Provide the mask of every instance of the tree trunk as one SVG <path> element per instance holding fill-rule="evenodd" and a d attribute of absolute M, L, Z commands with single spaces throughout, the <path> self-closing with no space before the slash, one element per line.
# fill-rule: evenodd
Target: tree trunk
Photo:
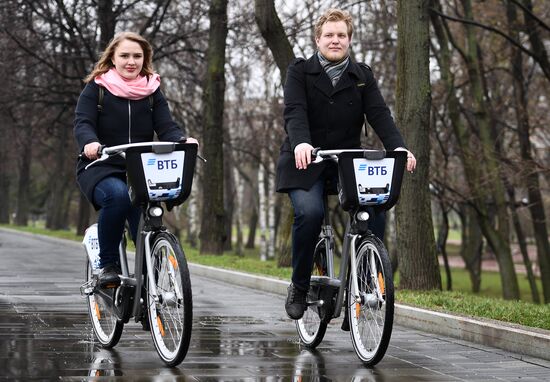
<path fill-rule="evenodd" d="M 91 205 L 82 193 L 80 193 L 79 198 L 79 204 L 77 220 L 77 229 L 76 231 L 77 235 L 84 235 L 85 231 L 90 224 L 91 214 Z"/>
<path fill-rule="evenodd" d="M 19 175 L 17 195 L 16 213 L 15 220 L 15 225 L 26 226 L 28 222 L 30 206 L 29 190 L 31 181 L 30 176 L 30 170 L 32 158 L 32 130 L 29 125 L 24 135 L 28 138 L 25 140 L 28 144 L 24 153 L 20 153 L 19 158 Z"/>
<path fill-rule="evenodd" d="M 529 211 L 531 215 L 536 243 L 545 303 L 550 303 L 550 245 L 546 223 L 545 208 L 540 190 L 539 175 L 535 161 L 533 160 L 530 136 L 530 128 L 527 98 L 527 91 L 525 84 L 522 55 L 520 50 L 512 46 L 511 64 L 514 92 L 518 139 L 519 140 L 522 163 L 522 167 L 528 169 L 525 182 L 527 187 L 529 202 Z M 507 14 L 509 26 L 509 33 L 517 42 L 520 38 L 517 23 L 517 15 L 515 11 L 515 6 L 507 2 Z M 534 28 L 531 21 L 531 16 L 525 14 L 526 26 Z M 531 40 L 537 39 L 535 30 L 529 30 Z"/>
<path fill-rule="evenodd" d="M 538 33 L 539 27 L 537 21 L 532 17 L 533 9 L 533 5 L 531 0 L 523 0 L 523 5 L 528 9 L 524 11 L 525 27 L 525 31 L 529 36 L 529 40 L 532 47 L 532 50 L 535 54 L 534 58 L 549 81 L 550 81 L 550 62 L 546 48 L 545 43 Z"/>
<path fill-rule="evenodd" d="M 207 55 L 207 71 L 204 89 L 203 106 L 203 152 L 208 161 L 205 165 L 202 180 L 202 186 L 204 196 L 201 217 L 200 246 L 200 254 L 222 254 L 223 252 L 225 214 L 224 209 L 224 200 L 223 127 L 225 80 L 225 59 L 226 39 L 228 31 L 227 22 L 227 0 L 211 0 L 209 12 L 210 21 L 209 40 Z"/>
<path fill-rule="evenodd" d="M 428 2 L 423 0 L 399 0 L 397 9 L 398 21 L 398 40 L 396 106 L 398 124 L 410 149 L 414 152 L 418 161 L 416 172 L 412 175 L 405 175 L 401 193 L 401 199 L 397 209 L 397 239 L 399 251 L 400 287 L 406 289 L 441 289 L 441 278 L 437 258 L 430 203 L 429 182 L 430 148 L 429 129 L 431 96 L 429 72 L 429 25 Z"/>
<path fill-rule="evenodd" d="M 241 178 L 237 169 L 233 168 L 235 187 L 236 191 L 235 210 L 234 212 L 236 220 L 236 230 L 237 236 L 235 253 L 239 256 L 244 256 L 243 239 L 243 233 L 242 229 L 243 225 L 243 210 L 244 188 L 244 183 Z"/>
<path fill-rule="evenodd" d="M 468 271 L 470 277 L 472 288 L 472 292 L 479 293 L 481 285 L 481 264 L 483 248 L 483 237 L 478 222 L 478 217 L 476 211 L 469 204 L 463 204 L 460 209 L 460 214 L 462 229 L 462 240 L 460 254 L 465 263 L 466 270 Z"/>
<path fill-rule="evenodd" d="M 281 82 L 285 81 L 287 68 L 295 57 L 290 43 L 275 9 L 274 0 L 255 0 L 255 17 L 258 27 L 272 54 L 281 76 Z M 291 246 L 289 243 L 291 240 L 291 229 L 294 213 L 289 200 L 286 196 L 285 198 L 277 198 L 282 204 L 280 207 L 281 215 L 277 241 L 277 256 L 279 265 L 290 263 L 291 253 Z"/>
<path fill-rule="evenodd" d="M 441 211 L 441 223 L 439 226 L 437 241 L 437 251 L 441 255 L 443 259 L 447 282 L 446 290 L 451 291 L 452 289 L 452 277 L 446 247 L 448 237 L 449 229 L 449 221 L 447 208 L 442 200 L 440 200 L 439 203 Z"/>
<path fill-rule="evenodd" d="M 448 96 L 447 104 L 449 117 L 452 127 L 457 139 L 468 185 L 470 190 L 477 190 L 477 186 L 481 181 L 480 169 L 476 164 L 476 155 L 471 148 L 475 145 L 470 145 L 472 135 L 465 126 L 460 115 L 460 104 L 455 92 L 454 79 L 451 69 L 451 55 L 449 49 L 449 40 L 440 19 L 435 13 L 431 13 L 431 19 L 440 50 L 437 57 L 440 69 L 442 81 L 446 89 Z M 464 260 L 472 282 L 472 288 L 474 292 L 480 291 L 481 273 L 481 254 L 480 250 L 482 243 L 480 231 L 476 216 L 472 216 L 476 211 L 466 204 L 461 210 L 462 226 L 462 236 L 461 255 Z M 484 206 L 482 201 L 476 199 L 475 194 L 471 191 L 469 193 L 474 205 L 480 204 Z M 438 1 L 431 2 L 435 7 L 439 7 Z"/>
<path fill-rule="evenodd" d="M 266 175 L 266 171 L 260 159 L 260 164 L 258 168 L 258 179 L 259 213 L 259 223 L 260 245 L 260 258 L 262 261 L 266 261 L 268 256 L 268 246 L 267 213 L 267 202 L 265 181 Z M 260 158 L 263 156 L 260 153 Z"/>
<path fill-rule="evenodd" d="M 10 127 L 8 124 L 8 118 L 5 117 L 2 111 L 0 111 L 0 135 L 3 137 L 0 140 L 0 224 L 9 224 L 10 220 L 10 185 L 12 177 L 11 170 L 12 166 L 9 165 L 9 152 L 8 148 L 11 143 L 10 134 L 8 134 Z"/>
<path fill-rule="evenodd" d="M 198 237 L 197 233 L 198 229 L 197 214 L 198 216 L 197 197 L 197 189 L 195 188 L 194 192 L 192 192 L 188 200 L 187 205 L 187 209 L 186 214 L 188 223 L 187 236 L 186 240 L 192 248 L 197 248 L 198 244 L 197 242 Z"/>
<path fill-rule="evenodd" d="M 107 46 L 109 42 L 114 36 L 117 19 L 113 9 L 113 0 L 97 0 L 97 14 L 100 31 L 100 44 L 99 46 L 100 50 L 104 50 Z M 77 235 L 83 235 L 90 223 L 91 210 L 92 206 L 90 202 L 80 193 L 77 223 Z"/>
<path fill-rule="evenodd" d="M 284 82 L 287 68 L 291 62 L 295 57 L 290 43 L 275 9 L 274 0 L 255 0 L 255 17 L 257 25 L 272 54 L 276 64 L 278 66 L 281 76 L 281 81 Z"/>
<path fill-rule="evenodd" d="M 533 302 L 539 304 L 540 302 L 540 298 L 536 281 L 534 273 L 533 274 L 532 264 L 528 254 L 528 250 L 526 241 L 525 237 L 520 221 L 517 211 L 517 206 L 514 202 L 515 198 L 515 190 L 509 184 L 507 190 L 511 203 L 511 212 L 513 224 L 515 230 L 518 243 L 522 256 L 526 270 L 528 282 L 529 282 Z"/>
<path fill-rule="evenodd" d="M 398 270 L 398 248 L 397 246 L 395 209 L 392 209 L 386 212 L 386 228 L 384 238 L 384 242 L 386 246 L 387 251 L 389 255 L 393 273 L 395 274 Z"/>
<path fill-rule="evenodd" d="M 291 236 L 293 220 L 294 220 L 293 211 L 290 201 L 287 195 L 279 195 L 279 198 L 282 209 L 288 213 L 281 213 L 281 220 L 277 240 L 277 267 L 291 267 Z"/>
<path fill-rule="evenodd" d="M 231 251 L 233 242 L 232 233 L 236 204 L 235 201 L 235 187 L 233 174 L 234 162 L 231 150 L 224 148 L 225 153 L 224 158 L 224 208 L 225 212 L 224 225 L 224 251 Z M 230 140 L 228 137 L 227 139 L 228 143 Z"/>
<path fill-rule="evenodd" d="M 464 56 L 470 80 L 470 90 L 474 105 L 476 120 L 475 130 L 479 132 L 478 140 L 463 123 L 460 116 L 460 104 L 454 90 L 454 82 L 450 67 L 450 54 L 448 49 L 449 39 L 446 34 L 440 20 L 434 13 L 432 17 L 432 23 L 438 39 L 440 48 L 439 62 L 441 69 L 442 80 L 446 85 L 448 93 L 448 99 L 449 117 L 460 147 L 460 152 L 463 163 L 470 194 L 469 199 L 477 213 L 480 227 L 492 250 L 497 256 L 499 263 L 502 288 L 504 298 L 511 299 L 519 299 L 519 290 L 515 270 L 512 259 L 509 240 L 507 206 L 500 171 L 499 162 L 496 155 L 487 108 L 484 98 L 477 43 L 473 27 L 466 25 L 467 52 Z M 493 227 L 490 217 L 488 199 L 493 205 L 497 215 L 498 229 Z M 466 0 L 462 0 L 467 18 L 472 17 L 470 3 Z M 439 2 L 434 2 L 435 7 L 440 8 Z M 480 152 L 474 151 L 477 146 L 481 147 Z"/>
<path fill-rule="evenodd" d="M 275 223 L 275 199 L 275 170 L 273 161 L 270 161 L 267 173 L 267 194 L 266 192 L 267 200 L 267 218 L 268 240 L 268 252 L 267 250 L 268 259 L 275 259 L 275 253 L 276 239 L 275 234 L 276 230 Z"/>
<path fill-rule="evenodd" d="M 245 248 L 250 249 L 256 248 L 255 247 L 256 235 L 258 219 L 258 211 L 256 205 L 254 205 L 253 208 L 252 213 L 250 217 L 249 224 L 249 231 L 247 241 Z"/>
<path fill-rule="evenodd" d="M 488 107 L 483 88 L 483 77 L 476 34 L 473 25 L 464 25 L 467 40 L 466 62 L 470 83 L 470 88 L 476 120 L 476 129 L 478 130 L 482 153 L 481 165 L 484 169 L 485 178 L 483 183 L 478 183 L 485 185 L 484 190 L 478 189 L 480 199 L 490 196 L 494 204 L 497 221 L 497 229 L 493 228 L 485 214 L 480 223 L 483 232 L 496 256 L 499 264 L 503 296 L 506 299 L 519 299 L 519 288 L 510 248 L 509 225 L 506 196 L 501 176 L 500 162 L 496 151 L 494 138 L 491 132 L 491 125 Z M 472 19 L 473 17 L 470 0 L 462 0 L 466 19 Z"/>
<path fill-rule="evenodd" d="M 113 37 L 115 32 L 116 22 L 116 17 L 113 9 L 114 1 L 112 0 L 98 0 L 97 3 L 98 19 L 100 30 L 100 49 L 102 50 L 106 48 L 109 42 Z"/>

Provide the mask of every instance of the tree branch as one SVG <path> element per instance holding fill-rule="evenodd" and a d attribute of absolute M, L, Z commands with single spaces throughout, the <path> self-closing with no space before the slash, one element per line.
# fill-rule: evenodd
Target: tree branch
<path fill-rule="evenodd" d="M 505 33 L 498 29 L 475 21 L 451 16 L 444 14 L 436 9 L 432 7 L 430 10 L 441 17 L 449 20 L 462 23 L 471 25 L 494 32 L 504 38 L 523 52 L 528 55 L 537 60 L 537 55 L 533 52 L 527 49 Z"/>

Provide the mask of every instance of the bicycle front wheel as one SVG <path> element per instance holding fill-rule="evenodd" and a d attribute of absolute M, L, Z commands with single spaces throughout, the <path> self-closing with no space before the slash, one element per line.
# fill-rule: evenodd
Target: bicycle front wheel
<path fill-rule="evenodd" d="M 357 355 L 366 366 L 374 366 L 382 359 L 387 349 L 392 332 L 394 309 L 394 288 L 390 261 L 384 245 L 375 235 L 370 235 L 363 238 L 357 247 L 356 260 L 357 270 L 358 290 L 355 289 L 351 275 L 348 279 L 348 291 L 347 306 L 352 342 Z M 360 296 L 357 301 L 354 296 Z"/>
<path fill-rule="evenodd" d="M 190 341 L 192 324 L 192 299 L 190 278 L 187 263 L 180 245 L 172 235 L 167 233 L 160 233 L 155 238 L 152 247 L 152 260 L 154 280 L 147 279 L 148 289 L 147 298 L 148 314 L 152 337 L 157 351 L 162 360 L 169 366 L 175 366 L 182 362 L 187 353 Z M 156 299 L 151 293 L 151 281 L 154 281 L 157 293 Z"/>
<path fill-rule="evenodd" d="M 320 306 L 313 304 L 309 304 L 302 318 L 296 321 L 296 327 L 302 343 L 309 348 L 315 348 L 322 340 L 325 334 L 328 322 L 327 320 L 322 318 L 322 312 Z M 321 300 L 321 293 L 323 286 L 317 279 L 328 276 L 327 265 L 327 255 L 324 240 L 320 240 L 316 246 L 314 254 L 314 260 L 311 275 L 310 287 L 307 298 L 308 303 L 315 302 Z"/>
<path fill-rule="evenodd" d="M 120 321 L 117 318 L 109 304 L 99 293 L 88 294 L 86 299 L 88 308 L 88 312 L 95 337 L 104 348 L 112 348 L 119 342 L 123 329 L 124 324 Z M 86 283 L 91 282 L 93 277 L 93 269 L 88 257 L 86 255 Z M 113 288 L 104 290 L 104 293 L 110 293 L 114 294 L 116 289 Z"/>

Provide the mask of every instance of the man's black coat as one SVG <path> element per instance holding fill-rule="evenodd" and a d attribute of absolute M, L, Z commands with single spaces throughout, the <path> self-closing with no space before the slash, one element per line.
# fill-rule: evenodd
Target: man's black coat
<path fill-rule="evenodd" d="M 325 166 L 323 163 L 308 166 L 306 170 L 295 169 L 294 148 L 301 143 L 308 143 L 314 147 L 329 149 L 359 148 L 362 128 L 365 116 L 388 151 L 400 147 L 405 147 L 403 139 L 396 127 L 390 112 L 379 90 L 372 72 L 368 66 L 350 61 L 339 81 L 334 87 L 315 54 L 307 60 L 297 59 L 288 68 L 284 91 L 284 117 L 287 136 L 281 148 L 277 168 L 276 187 L 278 192 L 287 192 L 293 188 L 310 189 L 321 174 Z"/>

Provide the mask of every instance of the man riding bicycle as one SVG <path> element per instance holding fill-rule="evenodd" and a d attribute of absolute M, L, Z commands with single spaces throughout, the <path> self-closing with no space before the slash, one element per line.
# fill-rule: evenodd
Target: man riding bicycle
<path fill-rule="evenodd" d="M 313 148 L 332 149 L 360 148 L 361 133 L 365 118 L 373 128 L 387 150 L 406 150 L 404 141 L 379 90 L 371 68 L 364 64 L 354 62 L 348 54 L 353 30 L 352 19 L 348 12 L 337 9 L 329 9 L 320 17 L 315 26 L 315 39 L 318 50 L 308 60 L 296 59 L 288 68 L 284 91 L 284 113 L 286 137 L 281 148 L 277 168 L 277 192 L 288 193 L 294 209 L 294 221 L 292 229 L 292 281 L 289 287 L 285 308 L 289 317 L 296 320 L 301 318 L 306 308 L 306 298 L 309 287 L 314 250 L 324 217 L 323 196 L 326 181 L 336 178 L 336 167 L 325 162 L 310 167 Z M 380 212 L 369 227 L 373 233 L 382 239 L 384 234 L 385 216 Z M 408 151 L 407 170 L 413 172 L 416 165 L 415 156 Z"/>

